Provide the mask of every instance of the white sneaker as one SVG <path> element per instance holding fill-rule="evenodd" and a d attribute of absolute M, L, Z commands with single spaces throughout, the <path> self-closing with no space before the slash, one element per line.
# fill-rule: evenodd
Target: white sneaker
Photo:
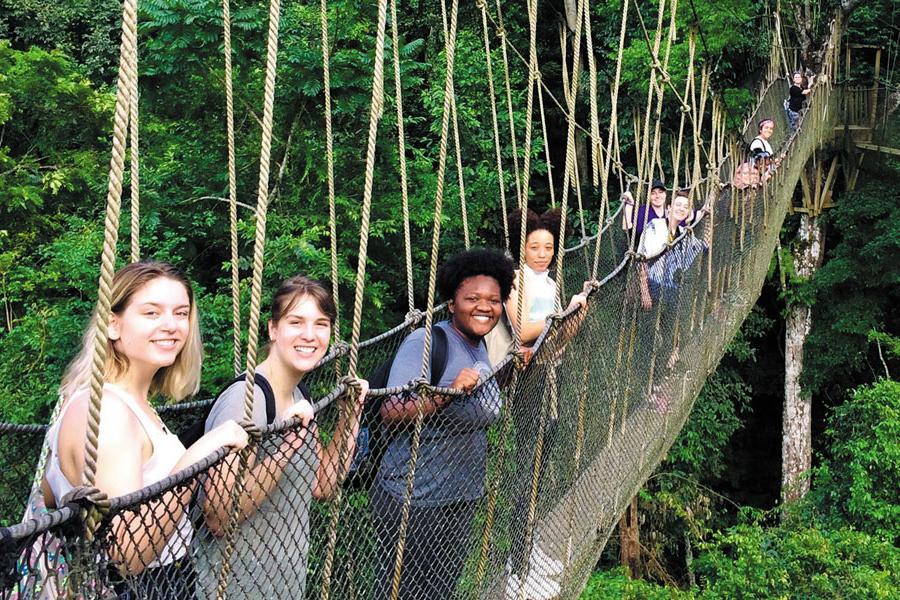
<path fill-rule="evenodd" d="M 549 577 L 530 570 L 523 584 L 517 574 L 510 574 L 507 579 L 506 594 L 506 600 L 520 600 L 522 597 L 525 600 L 552 600 L 557 598 L 561 590 L 560 584 Z"/>
<path fill-rule="evenodd" d="M 551 557 L 543 551 L 539 545 L 535 544 L 532 548 L 531 556 L 529 560 L 532 572 L 536 572 L 544 576 L 555 577 L 562 575 L 564 566 L 562 562 Z"/>

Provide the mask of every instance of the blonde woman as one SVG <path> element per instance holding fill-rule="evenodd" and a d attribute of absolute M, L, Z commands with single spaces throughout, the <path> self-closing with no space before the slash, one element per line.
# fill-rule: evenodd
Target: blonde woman
<path fill-rule="evenodd" d="M 198 391 L 202 356 L 197 310 L 191 286 L 183 274 L 169 264 L 149 261 L 129 264 L 113 276 L 106 365 L 98 439 L 95 486 L 110 497 L 126 495 L 163 479 L 223 447 L 239 449 L 247 444 L 247 433 L 232 420 L 207 433 L 187 450 L 160 419 L 149 400 L 156 395 L 176 402 Z M 111 524 L 108 553 L 111 562 L 127 580 L 112 583 L 120 598 L 195 598 L 195 575 L 187 555 L 193 532 L 186 512 L 192 488 L 170 492 L 146 504 L 128 518 L 115 517 Z M 97 324 L 96 312 L 85 333 L 83 347 L 62 378 L 61 393 L 64 402 L 58 418 L 48 433 L 50 451 L 42 487 L 47 507 L 61 506 L 72 490 L 83 483 L 84 453 L 90 397 L 89 382 Z"/>

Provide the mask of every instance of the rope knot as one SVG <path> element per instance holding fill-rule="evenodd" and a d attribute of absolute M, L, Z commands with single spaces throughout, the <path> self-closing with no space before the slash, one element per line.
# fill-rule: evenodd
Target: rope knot
<path fill-rule="evenodd" d="M 596 279 L 592 279 L 585 282 L 584 286 L 584 290 L 587 294 L 591 294 L 595 292 L 600 289 L 601 285 L 600 281 Z"/>
<path fill-rule="evenodd" d="M 61 500 L 60 505 L 73 503 L 78 505 L 85 528 L 85 536 L 88 541 L 93 541 L 96 532 L 105 516 L 110 512 L 110 501 L 107 495 L 94 486 L 83 485 L 75 488 Z"/>
<path fill-rule="evenodd" d="M 239 424 L 245 431 L 250 439 L 254 441 L 259 441 L 263 437 L 263 433 L 261 428 L 252 421 L 248 420 L 242 420 Z"/>
<path fill-rule="evenodd" d="M 411 381 L 416 394 L 419 396 L 420 400 L 424 397 L 430 395 L 432 390 L 431 389 L 430 381 L 422 376 Z"/>
<path fill-rule="evenodd" d="M 503 39 L 505 39 L 507 35 L 505 28 L 501 25 L 497 27 L 497 34 L 498 38 Z"/>
<path fill-rule="evenodd" d="M 513 358 L 513 365 L 516 371 L 520 372 L 525 369 L 530 358 L 533 352 L 530 348 L 527 353 L 521 347 L 517 347 L 511 354 Z"/>
<path fill-rule="evenodd" d="M 350 350 L 350 343 L 345 341 L 341 339 L 335 339 L 331 345 L 331 349 L 343 354 Z"/>
<path fill-rule="evenodd" d="M 686 103 L 682 103 L 681 112 L 684 113 L 688 113 L 692 110 L 690 105 Z"/>
<path fill-rule="evenodd" d="M 342 385 L 346 388 L 344 394 L 348 394 L 352 392 L 358 395 L 361 391 L 361 386 L 359 378 L 349 375 L 345 375 L 338 380 L 338 385 Z"/>
<path fill-rule="evenodd" d="M 110 502 L 107 495 L 95 486 L 81 485 L 72 490 L 60 500 L 60 505 L 75 503 L 81 505 L 89 504 L 95 506 L 105 513 L 110 509 Z"/>
<path fill-rule="evenodd" d="M 476 0 L 475 4 L 477 5 L 475 6 L 481 10 L 483 10 L 486 8 L 486 4 L 485 0 Z"/>
<path fill-rule="evenodd" d="M 409 324 L 414 324 L 419 322 L 425 316 L 424 312 L 416 308 L 414 308 L 407 312 L 405 316 L 404 321 Z"/>

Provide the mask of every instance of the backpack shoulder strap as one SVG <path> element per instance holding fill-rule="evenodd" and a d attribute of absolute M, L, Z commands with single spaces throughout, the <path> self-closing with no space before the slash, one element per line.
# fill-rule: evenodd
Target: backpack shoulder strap
<path fill-rule="evenodd" d="M 433 326 L 432 331 L 431 377 L 430 385 L 437 385 L 444 374 L 448 361 L 448 350 L 449 344 L 446 332 L 442 327 Z"/>
<path fill-rule="evenodd" d="M 255 386 L 258 386 L 263 393 L 266 404 L 266 423 L 270 424 L 274 422 L 276 414 L 276 409 L 274 393 L 272 389 L 271 385 L 268 381 L 261 373 L 257 372 L 254 379 Z M 229 382 L 219 393 L 216 397 L 216 400 L 229 388 L 236 383 L 246 381 L 246 372 L 238 375 Z"/>
<path fill-rule="evenodd" d="M 255 385 L 259 387 L 263 393 L 266 404 L 266 423 L 270 424 L 275 421 L 276 413 L 275 395 L 270 383 L 268 381 L 261 373 L 257 372 L 254 381 Z"/>

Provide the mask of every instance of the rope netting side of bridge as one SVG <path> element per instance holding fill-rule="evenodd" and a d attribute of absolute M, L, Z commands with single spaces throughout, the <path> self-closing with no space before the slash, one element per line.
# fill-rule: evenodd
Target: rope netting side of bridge
<path fill-rule="evenodd" d="M 555 315 L 544 330 L 527 367 L 514 354 L 501 361 L 470 395 L 417 380 L 402 386 L 369 392 L 371 396 L 423 403 L 452 396 L 451 409 L 392 426 L 378 441 L 384 445 L 380 472 L 346 478 L 324 471 L 311 448 L 312 433 L 294 423 L 270 425 L 240 456 L 221 450 L 183 471 L 132 494 L 110 500 L 96 528 L 85 537 L 84 501 L 0 531 L 0 598 L 39 598 L 64 593 L 84 598 L 130 593 L 137 597 L 408 598 L 577 598 L 622 510 L 663 457 L 691 412 L 692 402 L 757 298 L 801 169 L 835 121 L 830 83 L 841 28 L 835 25 L 826 55 L 825 75 L 795 133 L 772 141 L 785 155 L 766 183 L 740 190 L 728 184 L 744 153 L 737 145 L 725 153 L 723 125 L 714 109 L 710 144 L 705 179 L 692 190 L 694 204 L 708 202 L 711 212 L 656 258 L 637 256 L 615 213 L 597 236 L 586 238 L 567 251 L 560 283 L 566 296 L 600 274 L 606 277 L 590 288 L 587 306 Z M 338 344 L 306 381 L 314 392 L 318 426 L 325 441 L 332 437 L 348 387 L 331 362 L 351 355 L 355 373 L 369 374 L 392 355 L 410 332 L 446 317 L 443 306 L 426 313 L 413 312 L 396 328 L 360 344 Z M 27 464 L 17 476 L 24 498 L 44 434 L 41 427 L 0 428 L 5 465 Z M 773 71 L 744 133 L 763 117 L 775 119 L 782 134 L 790 131 L 781 107 L 788 86 Z M 202 402 L 161 411 L 171 427 L 192 422 L 208 403 Z M 650 133 L 647 113 L 643 173 L 654 172 L 659 136 Z M 240 458 L 243 483 L 237 490 L 221 484 L 221 473 Z M 699 181 L 699 152 L 695 152 L 693 170 Z M 580 178 L 574 164 L 566 179 Z"/>

